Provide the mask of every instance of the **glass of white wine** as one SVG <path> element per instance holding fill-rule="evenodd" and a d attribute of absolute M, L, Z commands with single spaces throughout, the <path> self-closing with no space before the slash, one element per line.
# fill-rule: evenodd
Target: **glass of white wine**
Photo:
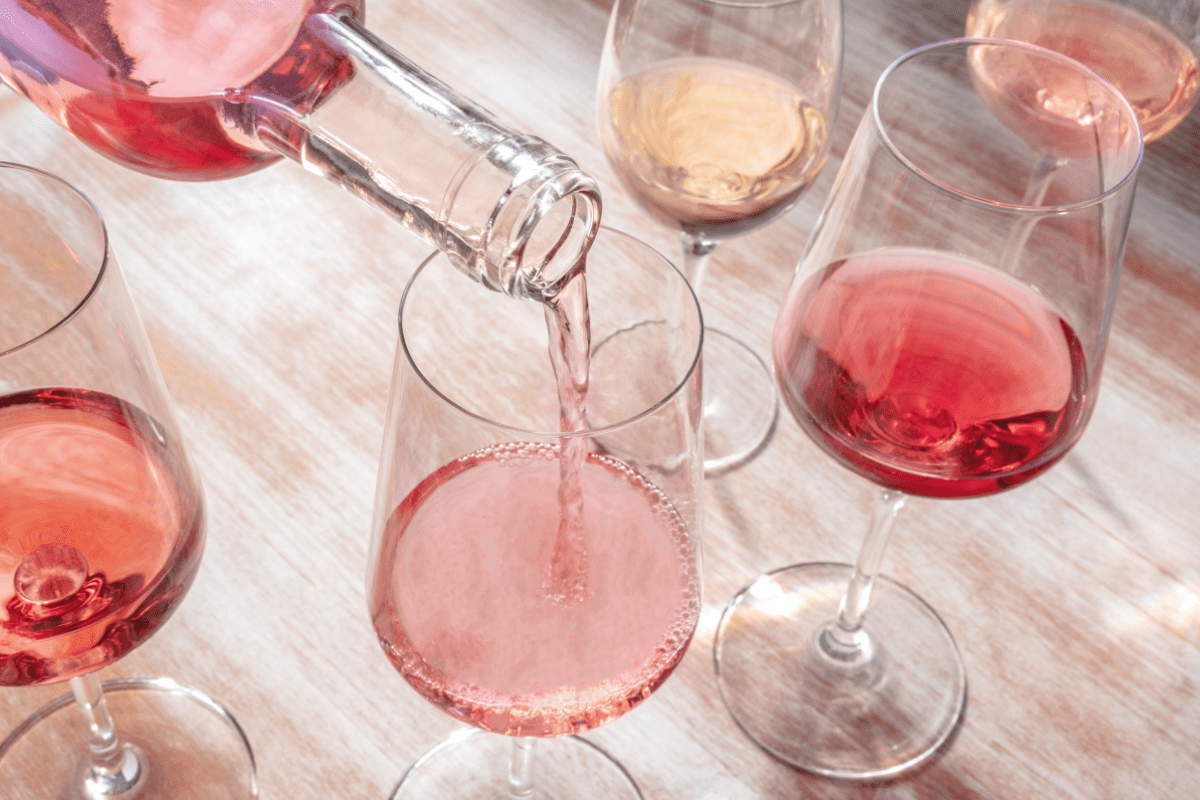
<path fill-rule="evenodd" d="M 597 125 L 605 151 L 623 185 L 655 219 L 681 233 L 685 274 L 698 293 L 708 258 L 720 242 L 766 225 L 790 208 L 815 179 L 825 162 L 839 102 L 843 43 L 841 0 L 617 0 L 612 11 L 599 74 Z M 705 472 L 709 475 L 742 463 L 765 444 L 776 418 L 778 403 L 771 371 L 750 347 L 725 333 L 708 328 L 704 348 Z"/>

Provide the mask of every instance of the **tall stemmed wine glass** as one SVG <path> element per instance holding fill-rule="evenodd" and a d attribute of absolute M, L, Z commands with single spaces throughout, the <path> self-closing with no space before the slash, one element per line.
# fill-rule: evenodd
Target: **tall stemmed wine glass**
<path fill-rule="evenodd" d="M 0 743 L 0 782 L 5 797 L 103 800 L 121 798 L 256 798 L 254 760 L 242 731 L 226 710 L 206 695 L 164 679 L 114 681 L 105 693 L 96 672 L 144 642 L 170 617 L 196 576 L 206 536 L 202 489 L 171 410 L 167 392 L 97 212 L 85 197 L 54 176 L 18 165 L 0 164 L 0 685 L 12 687 L 68 681 L 73 692 L 39 710 Z"/>
<path fill-rule="evenodd" d="M 400 334 L 378 484 L 367 592 L 370 614 L 387 657 L 422 697 L 469 726 L 424 755 L 404 776 L 395 798 L 640 798 L 636 785 L 620 765 L 576 735 L 609 722 L 643 701 L 667 678 L 685 653 L 697 622 L 700 596 L 699 549 L 702 471 L 699 453 L 701 316 L 690 286 L 668 261 L 637 240 L 603 227 L 587 257 L 586 273 L 544 309 L 538 304 L 500 301 L 430 257 L 407 287 L 400 310 Z"/>
<path fill-rule="evenodd" d="M 980 39 L 942 42 L 916 50 L 893 63 L 881 77 L 777 318 L 773 359 L 784 400 L 803 429 L 839 463 L 881 487 L 876 513 L 855 565 L 809 563 L 784 568 L 756 578 L 730 602 L 719 624 L 714 654 L 721 696 L 741 727 L 767 751 L 800 768 L 839 777 L 884 777 L 921 763 L 949 737 L 964 707 L 965 674 L 954 640 L 935 612 L 911 591 L 879 574 L 890 531 L 908 494 L 950 498 L 986 495 L 1023 484 L 1059 461 L 1080 436 L 1094 408 L 1142 147 L 1134 110 L 1110 83 L 1066 56 L 1020 42 Z M 1041 205 L 1022 204 L 1026 183 L 1047 151 L 1059 161 Z M 1009 252 L 1017 228 L 1025 229 L 1017 250 Z"/>
<path fill-rule="evenodd" d="M 655 219 L 681 233 L 685 273 L 699 293 L 709 256 L 720 242 L 766 225 L 791 207 L 814 180 L 825 162 L 839 103 L 843 39 L 840 0 L 617 0 L 612 11 L 599 72 L 597 123 L 604 149 L 623 184 Z M 777 396 L 770 370 L 747 344 L 711 327 L 705 341 L 705 468 L 710 475 L 739 464 L 757 452 L 769 435 L 777 416 Z"/>

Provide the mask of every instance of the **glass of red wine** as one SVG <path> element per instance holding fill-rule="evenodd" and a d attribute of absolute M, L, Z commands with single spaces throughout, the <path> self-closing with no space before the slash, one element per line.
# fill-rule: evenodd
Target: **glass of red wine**
<path fill-rule="evenodd" d="M 1094 409 L 1142 148 L 1135 111 L 1119 92 L 1090 69 L 1058 53 L 1019 42 L 978 38 L 943 42 L 915 50 L 893 63 L 880 79 L 776 320 L 773 363 L 785 402 L 804 431 L 838 463 L 881 487 L 874 518 L 854 565 L 808 562 L 758 576 L 729 603 L 719 624 L 714 654 L 721 696 L 742 729 L 769 753 L 804 770 L 843 778 L 878 778 L 921 764 L 950 737 L 965 707 L 966 677 L 953 637 L 936 613 L 913 592 L 879 573 L 888 539 L 907 496 L 972 498 L 1016 487 L 1052 467 L 1078 439 Z M 1040 205 L 1022 203 L 1027 181 L 1047 151 L 1059 161 Z"/>
<path fill-rule="evenodd" d="M 699 293 L 712 254 L 721 242 L 760 229 L 791 209 L 816 179 L 827 158 L 840 99 L 843 42 L 841 4 L 838 0 L 618 0 L 613 6 L 599 72 L 597 126 L 606 155 L 623 186 L 654 219 L 680 234 L 684 272 Z M 746 462 L 766 445 L 777 419 L 778 398 L 770 368 L 744 340 L 710 326 L 705 341 L 704 460 L 707 473 L 714 476 Z"/>
<path fill-rule="evenodd" d="M 427 701 L 468 726 L 420 758 L 401 780 L 395 798 L 641 798 L 626 770 L 578 734 L 612 721 L 649 697 L 674 669 L 690 645 L 700 604 L 699 542 L 702 502 L 700 349 L 704 332 L 699 307 L 687 281 L 668 261 L 638 240 L 602 227 L 582 269 L 563 296 L 545 304 L 500 301 L 432 256 L 419 269 L 404 293 L 399 316 L 400 334 L 381 459 L 367 587 L 369 611 L 384 652 L 409 684 Z"/>
<path fill-rule="evenodd" d="M 0 782 L 6 797 L 84 799 L 152 797 L 244 799 L 258 796 L 252 752 L 237 722 L 213 698 L 167 679 L 113 681 L 104 692 L 96 672 L 143 643 L 169 619 L 197 574 L 205 539 L 205 511 L 201 484 L 183 443 L 166 389 L 98 213 L 85 197 L 55 176 L 17 165 L 0 163 L 0 685 L 14 687 L 68 681 L 72 692 L 42 708 L 0 742 Z"/>

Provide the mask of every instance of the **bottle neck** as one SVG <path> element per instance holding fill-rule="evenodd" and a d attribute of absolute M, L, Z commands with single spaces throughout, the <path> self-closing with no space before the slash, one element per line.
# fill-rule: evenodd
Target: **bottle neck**
<path fill-rule="evenodd" d="M 307 105 L 285 105 L 271 98 L 234 92 L 226 100 L 226 123 L 347 189 L 443 251 L 457 267 L 490 288 L 508 295 L 543 300 L 555 295 L 583 265 L 581 259 L 599 227 L 601 203 L 598 184 L 569 157 L 539 138 L 513 131 L 402 56 L 345 14 L 311 14 L 304 24 L 312 36 L 337 53 L 346 54 L 336 70 L 344 77 L 333 91 Z"/>

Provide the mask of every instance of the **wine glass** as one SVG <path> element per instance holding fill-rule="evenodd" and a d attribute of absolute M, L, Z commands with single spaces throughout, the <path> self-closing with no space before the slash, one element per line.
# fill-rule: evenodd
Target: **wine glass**
<path fill-rule="evenodd" d="M 617 0 L 613 7 L 599 71 L 597 123 L 604 150 L 621 181 L 653 218 L 681 233 L 684 273 L 699 292 L 709 257 L 720 242 L 765 225 L 789 209 L 816 178 L 826 159 L 839 103 L 843 41 L 840 0 Z M 776 421 L 778 400 L 770 370 L 748 345 L 728 334 L 708 328 L 705 344 L 704 419 L 706 473 L 715 474 L 744 462 L 764 445 Z"/>
<path fill-rule="evenodd" d="M 0 743 L 0 782 L 6 797 L 102 800 L 106 798 L 256 798 L 254 759 L 238 723 L 213 698 L 167 679 L 115 681 L 105 693 L 96 672 L 144 642 L 168 620 L 196 576 L 206 536 L 202 486 L 186 451 L 160 373 L 113 254 L 104 224 L 88 200 L 69 185 L 46 173 L 13 164 L 0 164 L 0 576 L 0 686 L 24 686 L 68 681 L 72 692 L 36 712 Z"/>
<path fill-rule="evenodd" d="M 1005 38 L 1025 41 L 1063 53 L 1088 66 L 1115 85 L 1135 108 L 1146 144 L 1160 138 L 1181 122 L 1195 105 L 1200 87 L 1200 3 L 1195 0 L 972 0 L 966 24 L 966 36 Z"/>
<path fill-rule="evenodd" d="M 385 653 L 418 694 L 468 726 L 414 763 L 395 792 L 395 798 L 641 798 L 629 774 L 596 747 L 574 736 L 617 718 L 648 697 L 676 667 L 690 643 L 700 608 L 699 538 L 702 506 L 700 353 L 703 331 L 699 308 L 687 280 L 654 250 L 632 238 L 603 227 L 569 296 L 549 305 L 501 301 L 430 256 L 409 283 L 400 308 L 400 334 L 380 468 L 367 588 L 369 611 Z"/>
<path fill-rule="evenodd" d="M 951 40 L 915 50 L 893 63 L 881 77 L 777 318 L 772 353 L 785 402 L 807 434 L 842 465 L 881 487 L 877 509 L 855 565 L 812 563 L 786 567 L 756 578 L 729 603 L 719 623 L 714 656 L 721 696 L 743 730 L 771 754 L 800 768 L 831 776 L 866 779 L 894 774 L 923 762 L 949 738 L 965 706 L 965 673 L 953 638 L 935 612 L 910 590 L 879 574 L 888 537 L 907 496 L 976 497 L 1018 486 L 1053 466 L 1080 437 L 1095 404 L 1142 148 L 1135 112 L 1115 88 L 1086 67 L 1053 51 L 1006 39 Z M 1040 206 L 1021 203 L 1028 177 L 1048 151 L 1060 161 Z M 1025 229 L 1017 250 L 1006 257 L 1015 227 Z"/>

